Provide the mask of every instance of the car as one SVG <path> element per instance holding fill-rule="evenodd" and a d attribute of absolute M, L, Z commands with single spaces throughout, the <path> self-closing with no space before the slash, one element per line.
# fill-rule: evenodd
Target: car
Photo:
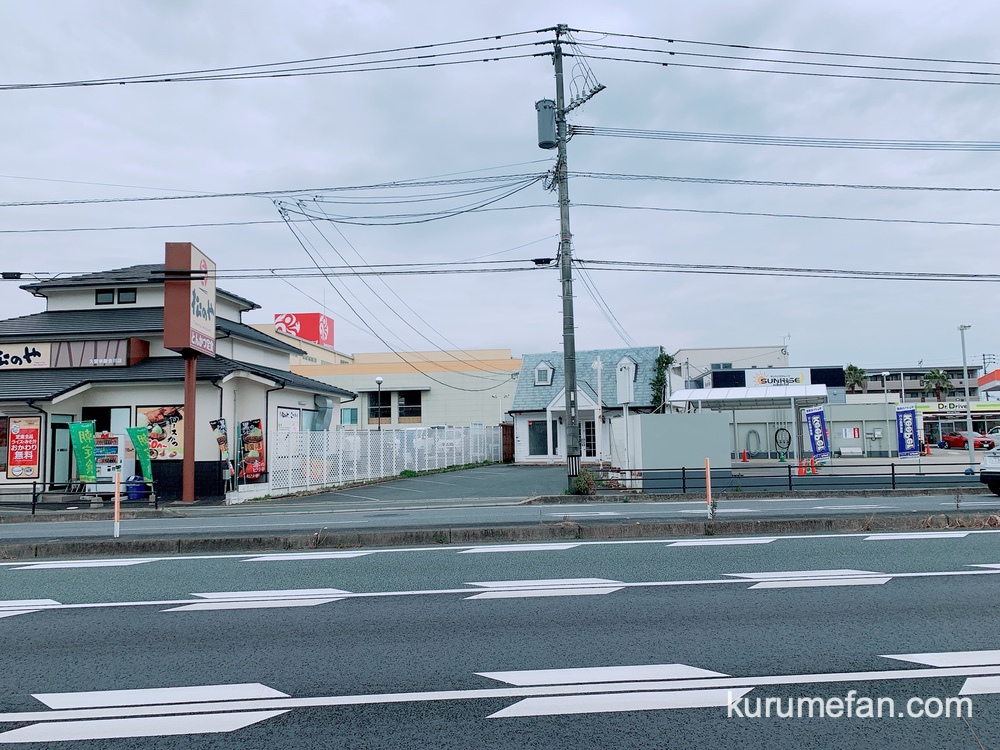
<path fill-rule="evenodd" d="M 979 468 L 979 481 L 987 486 L 992 493 L 1000 496 L 1000 449 L 990 449 L 984 456 Z"/>
<path fill-rule="evenodd" d="M 972 436 L 974 449 L 979 449 L 990 450 L 994 448 L 995 444 L 994 440 L 977 432 L 959 431 L 961 432 L 950 432 L 943 435 L 939 446 L 945 448 L 967 448 L 970 434 Z"/>

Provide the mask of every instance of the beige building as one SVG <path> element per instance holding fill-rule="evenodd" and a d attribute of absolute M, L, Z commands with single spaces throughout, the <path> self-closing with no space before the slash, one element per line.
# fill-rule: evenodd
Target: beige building
<path fill-rule="evenodd" d="M 357 400 L 340 404 L 339 424 L 346 428 L 364 429 L 445 426 L 495 425 L 510 420 L 508 413 L 515 393 L 521 360 L 513 357 L 510 349 L 479 349 L 471 350 L 353 354 L 352 361 L 339 364 L 293 364 L 292 372 L 359 393 Z"/>

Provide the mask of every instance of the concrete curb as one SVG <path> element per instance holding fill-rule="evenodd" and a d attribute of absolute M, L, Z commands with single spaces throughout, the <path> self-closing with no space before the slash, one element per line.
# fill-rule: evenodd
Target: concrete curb
<path fill-rule="evenodd" d="M 713 492 L 711 497 L 718 501 L 744 500 L 751 499 L 849 497 L 939 496 L 951 496 L 960 495 L 964 497 L 983 495 L 993 497 L 983 484 L 971 484 L 961 486 L 922 488 L 839 490 L 820 490 Z M 686 493 L 660 494 L 632 493 L 588 495 L 543 495 L 530 498 L 524 504 L 608 503 L 685 502 L 704 501 L 706 493 L 693 491 Z"/>
<path fill-rule="evenodd" d="M 0 560 L 25 560 L 62 557 L 90 557 L 188 555 L 216 553 L 263 553 L 287 551 L 489 544 L 577 540 L 581 541 L 741 536 L 769 536 L 817 533 L 873 533 L 897 531 L 1000 529 L 1000 516 L 960 512 L 952 514 L 853 517 L 818 519 L 656 523 L 612 524 L 582 524 L 574 522 L 525 526 L 485 528 L 460 528 L 329 533 L 319 532 L 303 535 L 157 539 L 127 539 L 96 541 L 75 541 L 0 545 Z"/>

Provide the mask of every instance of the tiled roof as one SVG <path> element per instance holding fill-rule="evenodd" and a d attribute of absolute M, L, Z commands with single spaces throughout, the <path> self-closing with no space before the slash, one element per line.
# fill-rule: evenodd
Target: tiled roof
<path fill-rule="evenodd" d="M 37 295 L 46 296 L 46 290 L 67 288 L 127 285 L 164 285 L 164 264 L 145 264 L 66 277 L 56 277 L 25 284 L 19 287 Z M 235 301 L 243 304 L 246 310 L 259 309 L 259 305 L 246 298 L 218 288 L 217 293 L 224 295 Z"/>
<path fill-rule="evenodd" d="M 140 307 L 54 311 L 48 311 L 0 321 L 0 342 L 87 339 L 98 337 L 115 337 L 120 338 L 163 335 L 163 307 Z M 217 318 L 217 330 L 221 335 L 239 338 L 260 344 L 291 354 L 304 354 L 302 350 L 240 322 Z"/>
<path fill-rule="evenodd" d="M 660 347 L 639 347 L 641 348 L 577 351 L 577 372 L 578 390 L 597 403 L 597 370 L 592 367 L 599 356 L 602 363 L 601 394 L 604 407 L 617 407 L 617 376 L 616 367 L 623 357 L 629 357 L 637 363 L 637 373 L 635 382 L 633 407 L 652 407 L 652 397 L 650 384 L 655 374 L 655 361 L 660 352 Z M 565 386 L 565 376 L 562 353 L 553 352 L 523 355 L 521 367 L 511 411 L 522 412 L 544 410 Z M 536 368 L 543 361 L 554 368 L 551 385 L 536 387 L 534 373 Z"/>
<path fill-rule="evenodd" d="M 160 382 L 184 382 L 184 359 L 180 356 L 150 358 L 130 367 L 110 367 L 15 370 L 0 370 L 0 402 L 46 401 L 86 384 L 130 384 Z M 237 371 L 246 371 L 271 380 L 281 385 L 321 394 L 353 398 L 355 393 L 335 386 L 289 372 L 219 357 L 201 357 L 197 365 L 197 377 L 199 381 L 213 381 Z"/>

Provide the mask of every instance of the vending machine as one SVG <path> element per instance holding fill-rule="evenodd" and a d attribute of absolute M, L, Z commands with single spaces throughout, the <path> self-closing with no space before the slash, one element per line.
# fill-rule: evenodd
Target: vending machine
<path fill-rule="evenodd" d="M 95 491 L 101 493 L 108 493 L 113 492 L 115 475 L 121 473 L 123 469 L 122 437 L 109 432 L 100 432 L 95 435 L 95 455 L 97 484 Z"/>

